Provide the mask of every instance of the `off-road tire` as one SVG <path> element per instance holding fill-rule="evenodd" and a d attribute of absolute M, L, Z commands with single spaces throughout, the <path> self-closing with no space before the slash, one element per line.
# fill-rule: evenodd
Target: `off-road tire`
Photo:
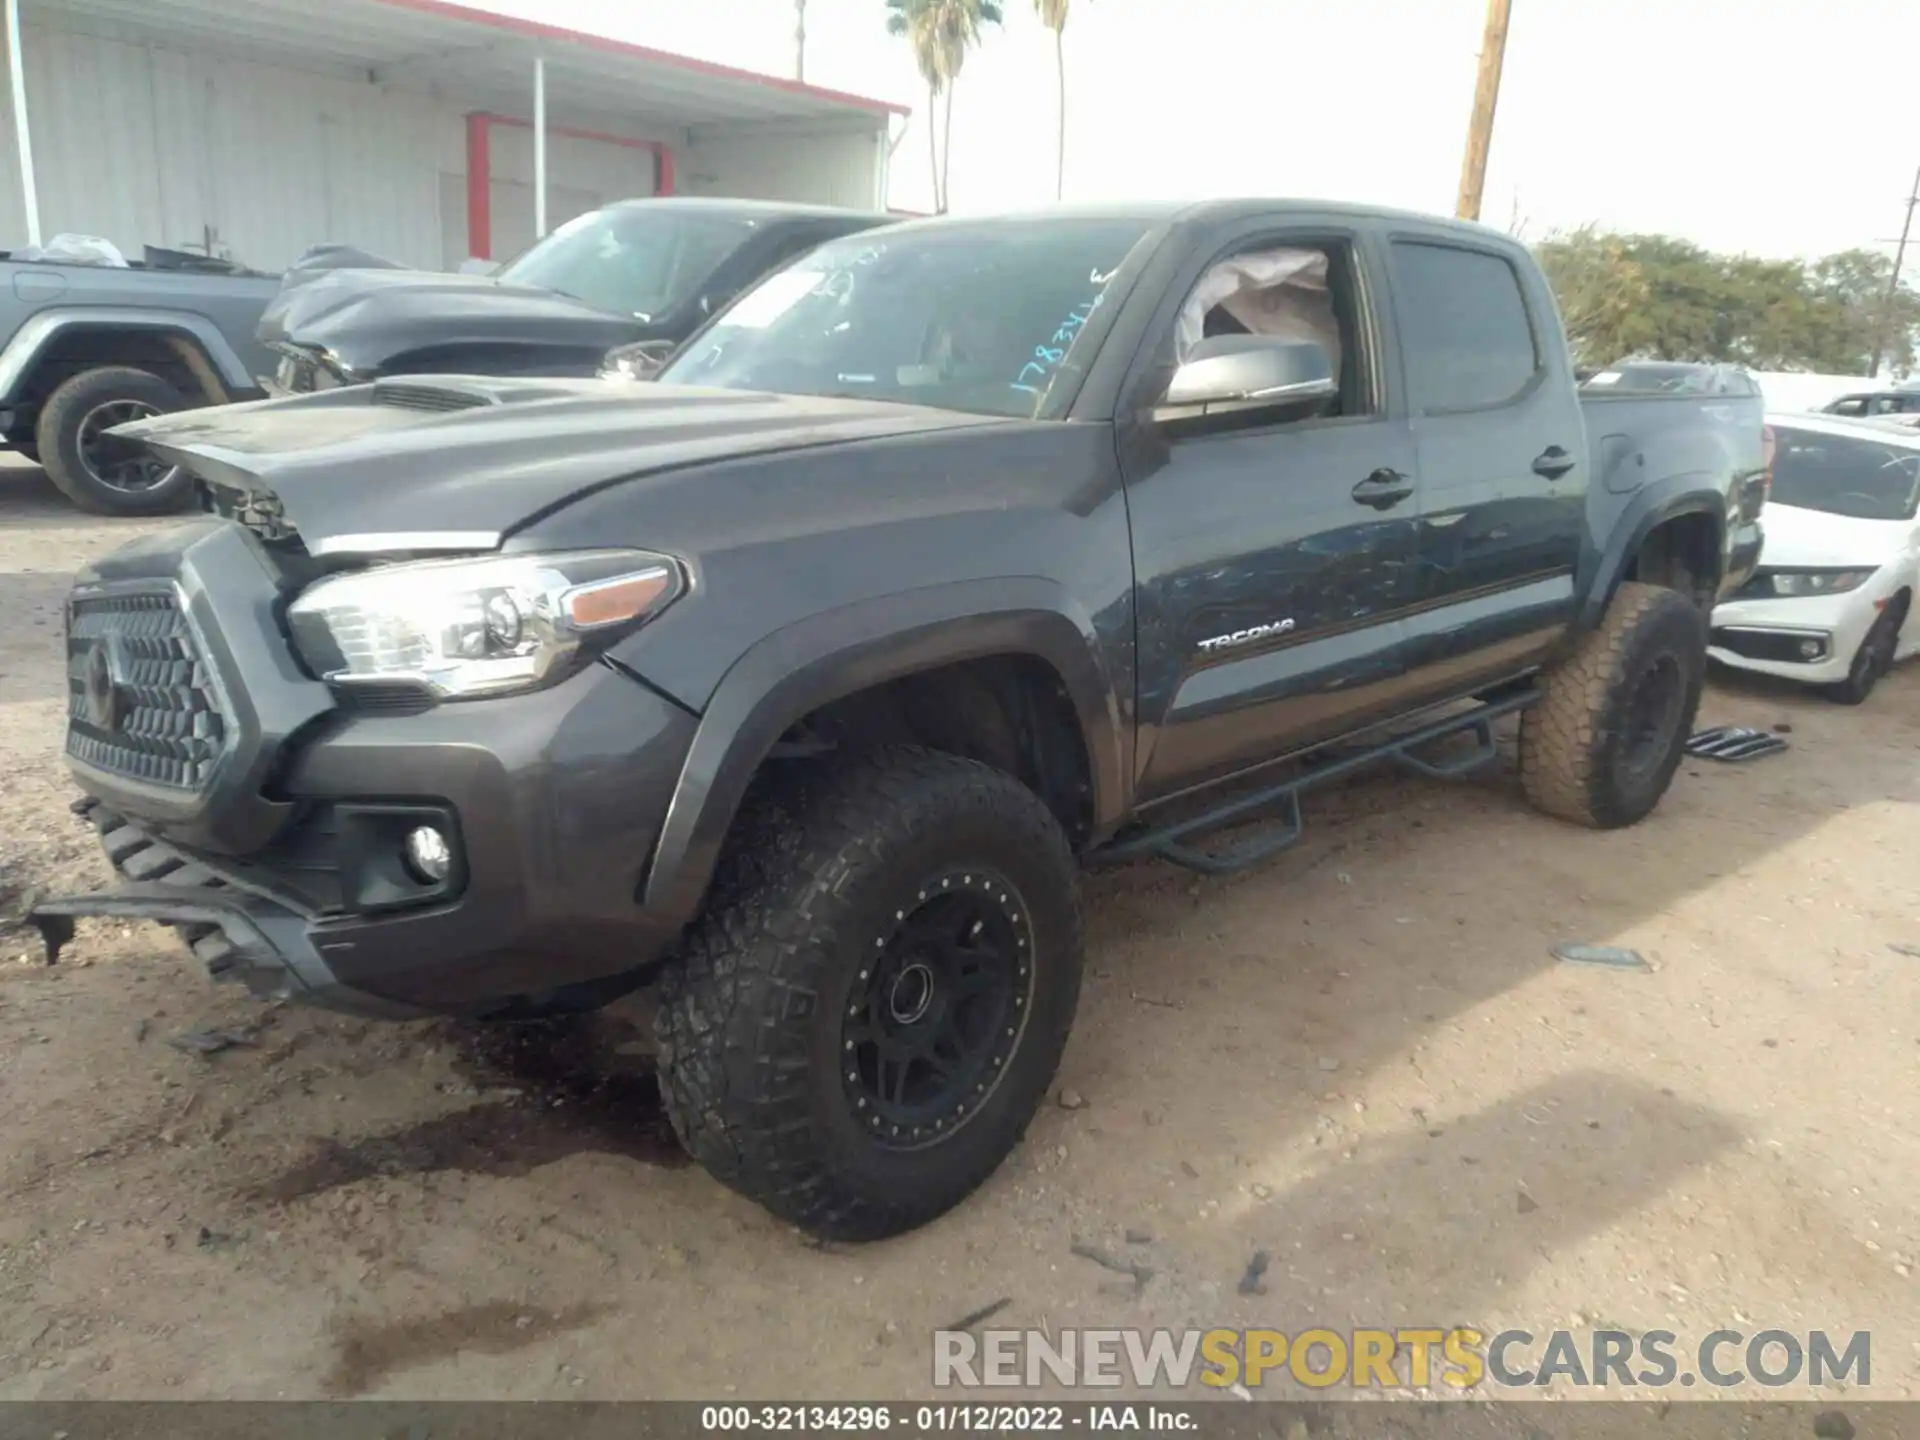
<path fill-rule="evenodd" d="M 713 883 L 707 910 L 663 979 L 656 1025 L 664 1106 L 682 1143 L 716 1179 L 813 1235 L 837 1240 L 872 1241 L 917 1227 L 953 1208 L 987 1179 L 1019 1142 L 1053 1080 L 1077 1005 L 1082 962 L 1077 864 L 1058 822 L 1034 794 L 1001 770 L 944 753 L 899 747 L 830 763 L 765 786 L 744 805 Z M 1000 897 L 1023 914 L 1033 966 L 1025 1024 L 972 1113 L 926 1149 L 888 1148 L 867 1131 L 843 1083 L 844 1016 L 877 949 L 932 874 L 974 875 L 971 866 L 1005 877 Z"/>
<path fill-rule="evenodd" d="M 1904 600 L 1896 600 L 1879 615 L 1852 660 L 1846 680 L 1825 687 L 1825 696 L 1837 703 L 1852 706 L 1863 705 L 1891 668 L 1900 630 L 1905 618 L 1906 606 Z"/>
<path fill-rule="evenodd" d="M 1580 639 L 1576 649 L 1543 679 L 1544 699 L 1523 714 L 1520 731 L 1521 777 L 1526 795 L 1537 808 L 1556 817 L 1605 830 L 1633 824 L 1652 811 L 1665 793 L 1682 758 L 1698 709 L 1706 662 L 1706 615 L 1690 598 L 1667 588 L 1628 581 L 1619 587 L 1600 626 Z M 1675 665 L 1680 693 L 1678 712 L 1662 727 L 1664 750 L 1638 770 L 1628 764 L 1627 713 L 1639 684 L 1656 666 Z"/>
<path fill-rule="evenodd" d="M 79 431 L 86 416 L 105 403 L 133 402 L 164 414 L 189 407 L 189 401 L 169 383 L 150 372 L 132 367 L 102 367 L 75 374 L 54 389 L 39 413 L 34 440 L 47 476 L 76 506 L 91 513 L 119 516 L 157 515 L 182 510 L 194 490 L 191 475 L 177 469 L 164 483 L 141 490 L 124 489 L 107 483 L 94 474 L 81 455 Z"/>

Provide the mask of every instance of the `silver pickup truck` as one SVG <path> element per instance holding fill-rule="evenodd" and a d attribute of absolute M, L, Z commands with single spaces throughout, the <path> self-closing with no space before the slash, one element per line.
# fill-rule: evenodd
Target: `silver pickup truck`
<path fill-rule="evenodd" d="M 96 513 L 124 515 L 159 514 L 183 508 L 191 498 L 192 477 L 105 436 L 112 426 L 151 415 L 262 396 L 259 376 L 271 373 L 275 359 L 256 341 L 255 330 L 267 303 L 279 289 L 279 276 L 214 267 L 219 263 L 150 248 L 143 263 L 119 266 L 26 260 L 0 256 L 0 442 L 42 463 L 54 484 L 78 506 Z"/>

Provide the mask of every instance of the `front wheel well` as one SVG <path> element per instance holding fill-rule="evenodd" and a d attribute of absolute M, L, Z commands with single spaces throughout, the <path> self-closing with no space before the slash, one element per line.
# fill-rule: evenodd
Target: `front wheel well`
<path fill-rule="evenodd" d="M 1704 609 L 1711 606 L 1718 593 L 1723 561 L 1721 532 L 1714 516 L 1704 511 L 1690 511 L 1662 520 L 1646 533 L 1621 579 L 1679 591 Z"/>
<path fill-rule="evenodd" d="M 755 784 L 770 776 L 774 766 L 836 752 L 912 744 L 980 761 L 1013 776 L 1042 799 L 1077 848 L 1091 835 L 1094 812 L 1091 763 L 1078 715 L 1064 680 L 1048 661 L 1028 654 L 1002 654 L 957 662 L 896 678 L 823 704 L 789 727 L 755 777 Z"/>
<path fill-rule="evenodd" d="M 205 404 L 225 403 L 231 398 L 209 356 L 199 342 L 183 332 L 162 329 L 105 325 L 75 325 L 59 331 L 39 350 L 21 381 L 21 406 L 37 409 L 63 382 L 81 373 L 106 367 L 131 367 L 153 373 L 183 395 Z"/>

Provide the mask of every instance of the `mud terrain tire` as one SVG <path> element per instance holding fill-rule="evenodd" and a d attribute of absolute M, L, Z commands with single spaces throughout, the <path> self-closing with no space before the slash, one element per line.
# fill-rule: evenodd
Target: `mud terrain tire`
<path fill-rule="evenodd" d="M 915 1228 L 951 1209 L 984 1182 L 1018 1143 L 1052 1082 L 1077 1006 L 1082 961 L 1077 866 L 1062 828 L 1034 793 L 1000 770 L 948 754 L 899 747 L 797 773 L 748 798 L 715 878 L 707 910 L 662 982 L 657 1028 L 664 1103 L 681 1142 L 719 1181 L 820 1238 L 870 1241 Z"/>
<path fill-rule="evenodd" d="M 1621 584 L 1600 626 L 1582 638 L 1573 653 L 1545 676 L 1543 701 L 1523 714 L 1520 733 L 1521 774 L 1524 790 L 1536 808 L 1560 818 L 1605 830 L 1634 824 L 1653 810 L 1665 793 L 1680 762 L 1698 710 L 1706 662 L 1706 614 L 1685 595 L 1660 587 L 1630 582 Z"/>

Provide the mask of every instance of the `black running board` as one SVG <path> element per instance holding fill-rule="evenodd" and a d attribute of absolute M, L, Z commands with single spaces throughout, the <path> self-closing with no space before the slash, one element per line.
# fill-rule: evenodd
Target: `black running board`
<path fill-rule="evenodd" d="M 1153 856 L 1207 875 L 1222 876 L 1242 872 L 1295 845 L 1305 830 L 1299 801 L 1304 793 L 1376 764 L 1389 763 L 1429 778 L 1457 778 L 1484 767 L 1498 758 L 1492 723 L 1501 717 L 1533 706 L 1542 696 L 1531 687 L 1372 745 L 1337 754 L 1313 765 L 1289 780 L 1237 798 L 1200 814 L 1167 825 L 1125 835 L 1088 856 L 1089 863 L 1103 866 Z M 1203 850 L 1187 842 L 1232 825 L 1272 812 L 1270 825 L 1259 833 L 1220 851 Z M 1474 749 L 1432 761 L 1414 752 L 1459 734 L 1472 734 Z"/>

